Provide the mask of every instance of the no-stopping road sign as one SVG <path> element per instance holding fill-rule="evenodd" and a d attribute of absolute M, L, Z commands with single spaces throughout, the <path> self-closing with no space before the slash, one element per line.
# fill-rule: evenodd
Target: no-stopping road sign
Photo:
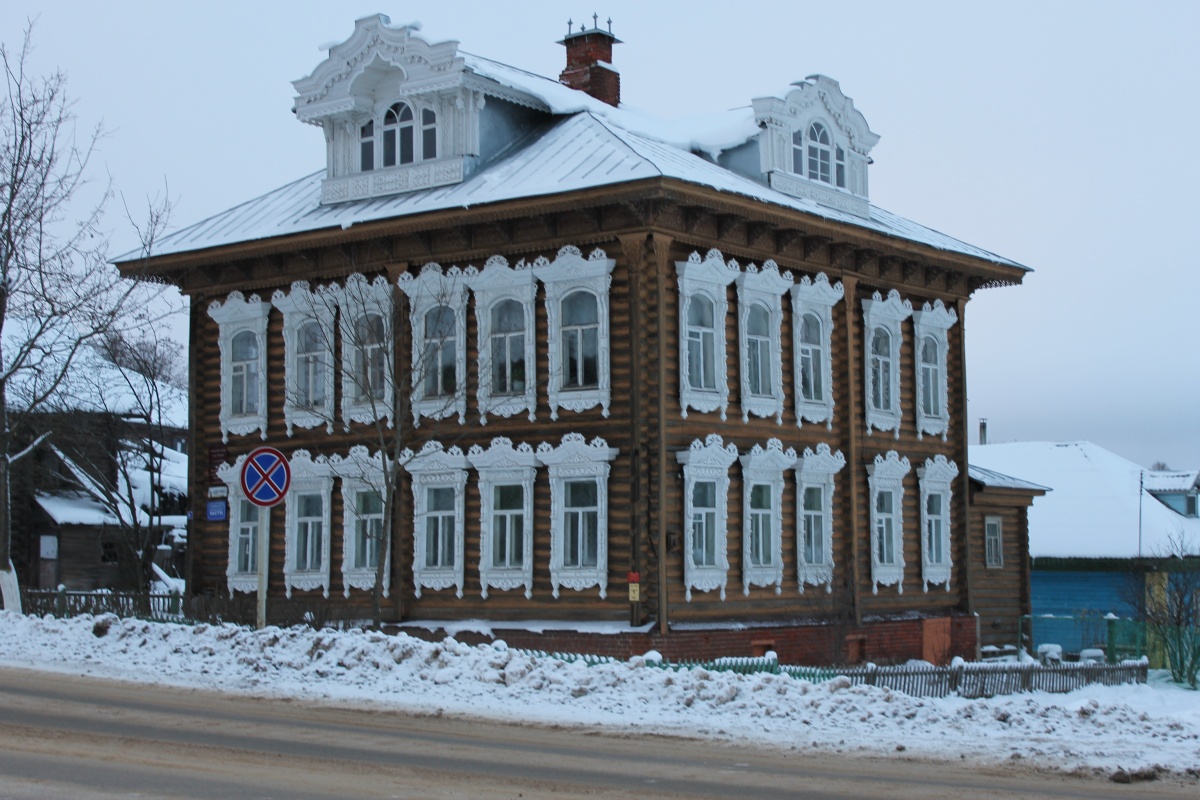
<path fill-rule="evenodd" d="M 251 452 L 244 463 L 241 473 L 241 484 L 244 495 L 251 503 L 261 507 L 271 507 L 282 501 L 290 485 L 291 476 L 289 463 L 281 452 L 271 447 L 259 447 Z"/>

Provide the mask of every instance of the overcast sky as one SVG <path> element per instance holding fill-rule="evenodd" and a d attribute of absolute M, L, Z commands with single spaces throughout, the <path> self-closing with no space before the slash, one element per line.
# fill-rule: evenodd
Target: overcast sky
<path fill-rule="evenodd" d="M 325 57 L 319 47 L 347 39 L 357 17 L 384 12 L 394 24 L 421 21 L 428 40 L 457 39 L 464 50 L 552 77 L 562 71 L 567 20 L 599 13 L 623 42 L 613 52 L 625 103 L 668 118 L 739 106 L 819 71 L 839 81 L 881 140 L 872 153 L 871 200 L 878 205 L 1033 268 L 1022 287 L 980 291 L 967 307 L 968 381 L 972 442 L 977 418 L 988 417 L 991 441 L 1090 439 L 1144 465 L 1162 459 L 1174 467 L 1200 467 L 1200 354 L 1196 345 L 1200 291 L 1195 192 L 1200 176 L 1193 138 L 1200 129 L 1200 2 L 1004 2 L 987 11 L 964 2 L 656 2 L 612 0 L 595 7 L 549 0 L 416 3 L 340 2 L 39 2 L 8 0 L 0 8 L 0 37 L 12 49 L 27 18 L 36 17 L 34 70 L 65 69 L 81 124 L 103 122 L 110 131 L 97 160 L 132 207 L 169 185 L 175 227 L 185 226 L 323 167 L 324 145 L 320 130 L 294 121 L 292 80 L 306 76 Z M 116 213 L 111 218 L 116 246 L 132 244 Z"/>

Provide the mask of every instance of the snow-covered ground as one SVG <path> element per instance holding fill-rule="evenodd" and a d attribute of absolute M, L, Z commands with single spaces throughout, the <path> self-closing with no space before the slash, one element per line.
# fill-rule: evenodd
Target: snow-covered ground
<path fill-rule="evenodd" d="M 1070 771 L 1162 768 L 1185 777 L 1200 778 L 1200 693 L 1179 688 L 1154 674 L 1150 685 L 1088 688 L 1064 695 L 1034 693 L 979 700 L 915 698 L 878 687 L 851 686 L 843 679 L 817 684 L 778 675 L 738 675 L 701 669 L 674 671 L 646 665 L 644 658 L 592 667 L 510 650 L 501 642 L 473 647 L 452 640 L 430 643 L 404 635 L 269 628 L 259 631 L 231 626 L 162 624 L 106 617 L 57 620 L 0 612 L 0 664 L 85 675 L 414 712 L 463 714 L 520 722 L 583 726 L 760 743 L 766 746 L 850 754 L 965 760 L 986 765 L 1006 761 Z"/>

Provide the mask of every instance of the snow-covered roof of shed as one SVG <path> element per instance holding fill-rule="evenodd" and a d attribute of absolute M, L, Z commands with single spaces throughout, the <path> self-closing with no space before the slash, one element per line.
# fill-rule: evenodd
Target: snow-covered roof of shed
<path fill-rule="evenodd" d="M 1029 512 L 1030 555 L 1037 557 L 1127 558 L 1156 555 L 1165 550 L 1168 537 L 1178 532 L 1200 542 L 1200 520 L 1180 515 L 1142 488 L 1143 468 L 1089 441 L 1060 443 L 1028 442 L 971 446 L 968 458 L 974 467 L 1023 476 L 1053 490 L 1036 501 Z"/>
<path fill-rule="evenodd" d="M 1177 470 L 1169 471 L 1146 471 L 1144 484 L 1147 491 L 1167 493 L 1188 492 L 1197 486 L 1200 481 L 1200 470 L 1181 471 Z"/>
<path fill-rule="evenodd" d="M 968 470 L 970 479 L 990 488 L 996 488 L 1043 492 L 1053 491 L 1048 487 L 1017 478 L 970 463 Z"/>
<path fill-rule="evenodd" d="M 161 256 L 338 227 L 346 229 L 354 225 L 416 214 L 564 193 L 658 177 L 668 177 L 814 215 L 931 247 L 1025 270 L 1017 263 L 871 205 L 869 220 L 777 191 L 726 169 L 688 151 L 626 129 L 588 110 L 562 119 L 533 142 L 457 184 L 331 205 L 320 204 L 324 169 L 159 239 L 155 255 Z M 133 251 L 116 259 L 123 262 L 141 256 Z"/>
<path fill-rule="evenodd" d="M 115 526 L 121 524 L 112 512 L 86 492 L 80 491 L 67 491 L 53 494 L 39 493 L 35 495 L 36 502 L 57 525 Z"/>

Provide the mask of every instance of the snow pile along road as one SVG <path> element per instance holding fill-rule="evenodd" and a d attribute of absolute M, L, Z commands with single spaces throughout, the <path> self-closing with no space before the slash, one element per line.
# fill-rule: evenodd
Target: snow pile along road
<path fill-rule="evenodd" d="M 700 669 L 673 671 L 647 665 L 644 658 L 592 667 L 510 650 L 501 642 L 473 647 L 449 639 L 433 644 L 404 635 L 269 628 L 259 631 L 231 626 L 162 624 L 104 616 L 56 620 L 0 612 L 0 664 L 147 682 L 428 713 L 453 713 L 530 723 L 587 726 L 759 743 L 778 747 L 860 755 L 962 759 L 981 764 L 1018 759 L 1032 766 L 1069 770 L 1135 770 L 1158 767 L 1178 773 L 1200 774 L 1200 694 L 1160 682 L 1145 686 L 1091 687 L 1063 695 L 1033 693 L 978 700 L 916 698 L 876 687 L 852 686 L 844 678 L 816 684 L 779 675 L 739 675 Z"/>

